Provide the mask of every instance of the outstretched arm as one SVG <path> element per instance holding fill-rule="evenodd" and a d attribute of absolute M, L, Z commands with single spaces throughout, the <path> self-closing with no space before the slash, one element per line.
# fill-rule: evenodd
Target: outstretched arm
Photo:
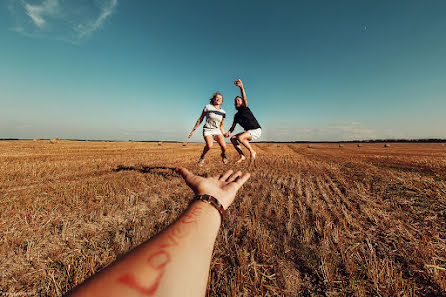
<path fill-rule="evenodd" d="M 205 112 L 203 111 L 201 115 L 197 121 L 193 129 L 189 135 L 188 138 L 191 138 L 195 130 L 196 130 L 203 120 L 205 116 Z"/>
<path fill-rule="evenodd" d="M 208 278 L 210 262 L 215 241 L 221 222 L 221 218 L 217 209 L 205 202 L 197 201 L 192 203 L 180 218 L 166 229 L 128 254 L 69 293 L 70 296 L 204 296 Z M 239 171 L 235 173 L 231 170 L 219 176 L 206 178 L 195 175 L 183 167 L 176 170 L 183 177 L 187 185 L 198 195 L 208 194 L 217 198 L 226 210 L 231 205 L 238 190 L 250 177 L 249 173 L 243 174 Z"/>
<path fill-rule="evenodd" d="M 223 126 L 224 122 L 224 118 L 223 118 L 220 125 L 220 130 L 223 136 L 225 135 L 224 124 Z"/>
<path fill-rule="evenodd" d="M 238 79 L 233 83 L 240 88 L 242 101 L 242 105 L 246 107 L 248 107 L 248 104 L 245 91 L 243 85 L 242 81 L 239 79 Z"/>
<path fill-rule="evenodd" d="M 224 134 L 225 137 L 229 137 L 230 135 L 234 130 L 237 123 L 235 122 L 234 121 L 231 127 L 228 131 L 228 132 Z"/>

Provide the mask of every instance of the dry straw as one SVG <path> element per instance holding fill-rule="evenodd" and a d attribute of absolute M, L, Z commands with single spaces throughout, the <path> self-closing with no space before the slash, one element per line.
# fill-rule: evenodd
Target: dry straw
<path fill-rule="evenodd" d="M 310 150 L 303 144 L 282 143 L 279 150 L 275 144 L 253 143 L 259 157 L 257 166 L 241 170 L 250 172 L 251 177 L 238 193 L 227 219 L 223 222 L 217 237 L 210 269 L 207 296 L 417 296 L 443 296 L 446 288 L 446 247 L 443 215 L 446 202 L 446 185 L 439 177 L 446 176 L 444 149 L 428 144 L 399 144 L 392 148 L 392 159 L 380 149 L 384 143 L 369 143 L 360 150 L 333 150 L 334 144 L 317 143 L 317 150 Z M 194 145 L 179 152 L 182 143 L 170 144 L 163 150 L 155 144 L 132 142 L 85 142 L 65 141 L 63 145 L 39 146 L 30 141 L 0 142 L 0 225 L 1 271 L 0 290 L 12 292 L 36 292 L 42 296 L 60 296 L 125 253 L 156 234 L 175 220 L 187 206 L 193 194 L 180 177 L 169 168 L 182 166 L 209 176 L 220 175 L 223 170 L 219 149 L 211 150 L 203 171 L 196 170 L 196 161 L 202 150 L 202 145 Z M 235 150 L 228 150 L 228 160 L 235 161 L 239 157 Z"/>

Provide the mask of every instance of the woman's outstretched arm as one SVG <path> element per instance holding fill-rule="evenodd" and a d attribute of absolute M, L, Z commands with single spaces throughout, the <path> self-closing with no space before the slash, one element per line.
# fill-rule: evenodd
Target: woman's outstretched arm
<path fill-rule="evenodd" d="M 203 111 L 196 123 L 193 129 L 189 135 L 188 138 L 191 138 L 195 130 L 196 130 L 203 120 L 205 116 L 205 111 Z"/>
<path fill-rule="evenodd" d="M 194 201 L 188 208 L 174 223 L 157 235 L 130 252 L 122 258 L 85 282 L 68 294 L 72 296 L 204 296 L 208 278 L 210 262 L 215 241 L 221 222 L 221 217 L 219 211 L 208 203 L 200 201 Z M 231 205 L 238 190 L 250 177 L 249 173 L 243 174 L 239 171 L 235 173 L 231 170 L 219 176 L 206 178 L 195 175 L 183 167 L 176 171 L 183 177 L 187 185 L 198 195 L 208 194 L 216 198 L 222 205 L 225 210 Z"/>
<path fill-rule="evenodd" d="M 225 135 L 224 122 L 224 118 L 223 118 L 220 124 L 220 130 L 223 136 Z"/>

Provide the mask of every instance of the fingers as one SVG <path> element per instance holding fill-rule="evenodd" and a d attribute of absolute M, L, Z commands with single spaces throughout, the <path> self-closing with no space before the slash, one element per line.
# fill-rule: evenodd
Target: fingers
<path fill-rule="evenodd" d="M 244 173 L 244 174 L 240 176 L 235 180 L 234 179 L 234 183 L 235 183 L 240 187 L 250 178 L 250 174 L 248 173 Z"/>
<path fill-rule="evenodd" d="M 240 176 L 242 175 L 242 172 L 241 171 L 237 171 L 236 173 L 231 176 L 227 179 L 227 182 L 230 183 L 234 181 Z"/>
<path fill-rule="evenodd" d="M 233 170 L 228 170 L 227 172 L 220 176 L 220 180 L 225 181 L 227 180 L 229 176 L 233 173 Z"/>
<path fill-rule="evenodd" d="M 175 171 L 183 177 L 186 182 L 187 182 L 191 179 L 190 178 L 194 176 L 194 174 L 192 173 L 187 169 L 183 167 L 179 167 L 181 168 L 176 168 Z"/>
<path fill-rule="evenodd" d="M 243 175 L 241 171 L 237 171 L 236 173 L 233 173 L 233 170 L 228 170 L 228 171 L 219 177 L 219 180 L 229 183 L 233 183 L 232 182 L 236 183 L 240 186 L 242 185 L 249 179 L 250 175 L 249 173 L 244 173 Z"/>

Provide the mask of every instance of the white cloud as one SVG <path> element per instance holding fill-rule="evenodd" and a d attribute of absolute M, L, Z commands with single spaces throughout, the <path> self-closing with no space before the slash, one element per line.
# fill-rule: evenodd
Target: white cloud
<path fill-rule="evenodd" d="M 37 7 L 33 7 L 27 4 L 25 7 L 27 11 L 27 13 L 38 27 L 42 27 L 45 23 L 45 21 L 41 16 L 40 18 L 39 11 L 35 8 Z"/>
<path fill-rule="evenodd" d="M 59 5 L 58 0 L 46 0 L 40 5 L 32 5 L 28 4 L 25 2 L 23 2 L 26 13 L 30 18 L 34 21 L 35 25 L 41 28 L 46 24 L 46 21 L 44 20 L 44 16 L 53 16 L 58 13 L 57 12 Z"/>
<path fill-rule="evenodd" d="M 82 24 L 78 24 L 77 29 L 79 33 L 79 38 L 83 38 L 90 35 L 91 34 L 99 28 L 101 27 L 104 22 L 113 12 L 118 3 L 118 0 L 111 0 L 104 6 L 98 18 L 95 20 L 86 25 Z"/>
<path fill-rule="evenodd" d="M 116 11 L 118 4 L 118 0 L 48 0 L 34 1 L 32 4 L 24 1 L 9 0 L 8 8 L 16 23 L 11 26 L 12 30 L 26 36 L 43 38 L 66 41 L 76 44 L 85 40 L 104 25 L 105 21 Z"/>

